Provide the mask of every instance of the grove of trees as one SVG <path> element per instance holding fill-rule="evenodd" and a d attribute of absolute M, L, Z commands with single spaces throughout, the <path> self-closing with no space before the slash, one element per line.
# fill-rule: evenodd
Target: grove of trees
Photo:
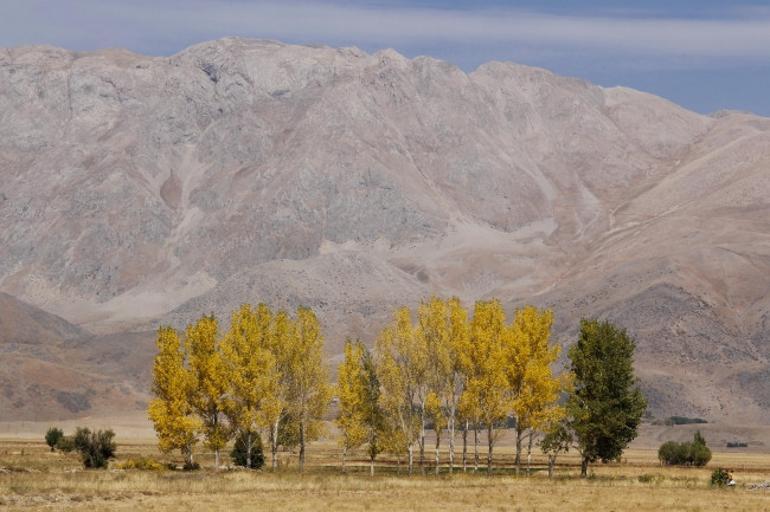
<path fill-rule="evenodd" d="M 181 450 L 188 465 L 193 465 L 193 448 L 199 441 L 216 454 L 216 465 L 220 464 L 219 452 L 230 442 L 236 440 L 237 464 L 259 468 L 263 444 L 270 447 L 271 468 L 276 468 L 278 448 L 298 448 L 300 471 L 304 466 L 307 444 L 322 435 L 322 421 L 334 394 L 337 400 L 343 471 L 350 451 L 365 448 L 373 475 L 377 456 L 384 452 L 404 462 L 410 475 L 417 464 L 423 473 L 429 464 L 439 473 L 442 441 L 447 441 L 447 470 L 479 468 L 482 449 L 486 454 L 486 470 L 492 472 L 495 445 L 503 431 L 512 425 L 516 448 L 514 464 L 517 472 L 539 436 L 552 470 L 557 456 L 574 446 L 581 455 L 584 476 L 591 461 L 616 459 L 635 434 L 646 404 L 635 382 L 632 368 L 634 344 L 628 335 L 608 322 L 582 321 L 579 340 L 569 352 L 570 364 L 562 373 L 555 372 L 561 349 L 551 339 L 553 312 L 529 306 L 518 309 L 510 321 L 498 300 L 478 301 L 469 312 L 456 297 L 446 300 L 432 296 L 414 310 L 399 308 L 377 337 L 371 352 L 361 341 L 346 340 L 335 388 L 330 385 L 322 356 L 323 338 L 318 320 L 312 310 L 300 307 L 293 316 L 261 304 L 255 308 L 245 304 L 232 314 L 229 328 L 221 334 L 216 318 L 207 315 L 188 326 L 183 335 L 166 326 L 158 330 L 158 352 L 153 370 L 155 398 L 148 409 L 163 451 Z M 432 446 L 428 446 L 428 431 L 433 429 Z"/>
<path fill-rule="evenodd" d="M 183 341 L 177 331 L 163 326 L 158 333 L 158 352 L 153 369 L 153 390 L 155 397 L 149 405 L 149 415 L 154 425 L 162 452 L 180 449 L 188 465 L 193 466 L 193 447 L 200 441 L 215 452 L 217 468 L 220 463 L 220 451 L 232 439 L 238 438 L 240 453 L 245 454 L 245 467 L 255 467 L 251 455 L 261 443 L 260 432 L 267 432 L 271 454 L 271 467 L 276 468 L 278 446 L 299 446 L 299 468 L 304 468 L 306 444 L 320 436 L 322 418 L 331 399 L 331 390 L 322 356 L 323 340 L 316 315 L 308 308 L 298 308 L 294 317 L 283 311 L 275 313 L 263 304 L 254 308 L 245 304 L 232 314 L 229 330 L 220 335 L 216 318 L 206 315 L 187 327 Z"/>

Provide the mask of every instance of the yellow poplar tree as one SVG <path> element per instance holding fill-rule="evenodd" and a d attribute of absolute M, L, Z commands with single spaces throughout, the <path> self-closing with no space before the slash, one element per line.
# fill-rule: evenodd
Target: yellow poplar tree
<path fill-rule="evenodd" d="M 560 414 L 560 409 L 556 404 L 562 385 L 561 379 L 553 374 L 552 366 L 559 356 L 559 347 L 549 344 L 553 315 L 550 310 L 540 310 L 532 306 L 527 306 L 517 311 L 511 328 L 511 341 L 508 369 L 512 396 L 512 408 L 516 421 L 516 451 L 515 464 L 518 472 L 521 463 L 522 441 L 525 432 L 529 431 L 530 443 L 530 453 L 533 432 L 555 416 Z"/>
<path fill-rule="evenodd" d="M 275 406 L 270 410 L 269 421 L 270 426 L 269 435 L 271 450 L 271 469 L 277 469 L 277 452 L 280 441 L 279 433 L 288 416 L 291 386 L 291 371 L 295 348 L 297 344 L 297 330 L 295 324 L 286 311 L 279 311 L 272 319 L 268 320 L 269 332 L 267 343 L 274 360 L 275 369 L 277 376 L 276 387 L 274 396 Z"/>
<path fill-rule="evenodd" d="M 486 426 L 488 447 L 487 454 L 487 470 L 491 473 L 493 448 L 496 437 L 495 423 L 505 419 L 510 403 L 508 392 L 508 381 L 506 373 L 506 348 L 509 331 L 505 324 L 505 313 L 499 301 L 478 301 L 475 306 L 470 332 L 471 343 L 473 347 L 470 353 L 470 364 L 465 399 L 476 403 L 479 422 Z"/>
<path fill-rule="evenodd" d="M 190 399 L 194 388 L 194 378 L 186 365 L 185 354 L 177 332 L 169 327 L 160 327 L 157 339 L 158 353 L 154 360 L 152 389 L 155 397 L 149 404 L 148 414 L 153 424 L 159 440 L 159 448 L 165 453 L 177 449 L 181 450 L 187 464 L 193 464 L 193 447 L 197 441 L 197 433 L 202 423 L 196 416 Z"/>
<path fill-rule="evenodd" d="M 276 407 L 276 393 L 278 378 L 273 356 L 267 346 L 267 338 L 269 334 L 269 309 L 261 304 L 255 312 L 250 305 L 245 304 L 232 314 L 231 325 L 222 342 L 222 352 L 226 367 L 230 392 L 225 407 L 227 415 L 233 428 L 245 442 L 246 467 L 252 467 L 251 454 L 252 448 L 257 442 L 260 429 L 268 428 Z"/>
<path fill-rule="evenodd" d="M 412 474 L 414 459 L 414 445 L 418 438 L 421 424 L 419 412 L 415 412 L 415 403 L 418 399 L 418 384 L 421 372 L 414 369 L 424 366 L 424 359 L 420 352 L 414 350 L 414 338 L 410 312 L 408 308 L 400 308 L 395 313 L 392 323 L 385 327 L 378 337 L 376 342 L 378 375 L 382 391 L 381 400 L 386 416 L 395 427 L 389 437 L 389 450 L 396 450 L 403 447 L 407 450 L 408 472 Z"/>
<path fill-rule="evenodd" d="M 229 376 L 219 347 L 217 319 L 212 316 L 203 316 L 196 322 L 187 327 L 185 339 L 185 344 L 188 355 L 190 369 L 194 382 L 191 403 L 202 424 L 202 429 L 207 447 L 215 451 L 215 467 L 220 468 L 220 452 L 229 440 L 229 430 L 222 416 L 229 385 Z"/>
<path fill-rule="evenodd" d="M 302 472 L 304 467 L 307 442 L 314 440 L 320 435 L 321 420 L 328 407 L 331 395 L 326 368 L 323 363 L 323 338 L 318 320 L 314 312 L 310 308 L 298 307 L 296 314 L 296 329 L 295 346 L 289 349 L 290 354 L 288 370 L 289 386 L 289 405 L 291 409 L 289 417 L 296 421 L 299 435 L 299 467 Z"/>
<path fill-rule="evenodd" d="M 344 472 L 348 451 L 358 447 L 366 441 L 366 428 L 364 424 L 364 401 L 366 397 L 364 387 L 364 380 L 362 363 L 365 349 L 360 341 L 353 342 L 347 339 L 344 348 L 344 359 L 338 370 L 337 394 L 339 399 L 339 412 L 337 423 L 342 433 L 340 441 L 343 450 L 342 457 L 342 467 Z"/>

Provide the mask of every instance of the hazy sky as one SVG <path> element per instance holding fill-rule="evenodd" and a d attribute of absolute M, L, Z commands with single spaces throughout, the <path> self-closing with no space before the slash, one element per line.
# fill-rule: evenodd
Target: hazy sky
<path fill-rule="evenodd" d="M 742 109 L 770 116 L 770 0 L 758 1 L 673 0 L 623 1 L 595 0 L 507 1 L 495 0 L 415 1 L 169 0 L 0 0 L 0 47 L 45 43 L 80 50 L 122 46 L 146 54 L 169 55 L 197 42 L 231 35 L 275 39 L 296 43 L 356 46 L 369 51 L 391 46 L 407 56 L 426 54 L 452 62 L 469 71 L 487 60 L 509 60 L 548 68 L 558 73 L 582 77 L 603 85 L 624 85 L 659 94 L 695 110 L 709 112 L 723 108 Z"/>

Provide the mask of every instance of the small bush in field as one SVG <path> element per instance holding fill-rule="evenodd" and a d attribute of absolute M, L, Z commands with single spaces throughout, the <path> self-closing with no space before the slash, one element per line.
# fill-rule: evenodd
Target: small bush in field
<path fill-rule="evenodd" d="M 137 457 L 139 458 L 128 459 L 116 465 L 120 469 L 131 470 L 158 471 L 165 470 L 167 466 L 150 457 Z"/>
<path fill-rule="evenodd" d="M 658 456 L 661 463 L 668 465 L 679 465 L 696 466 L 700 467 L 706 465 L 711 459 L 712 454 L 700 432 L 696 432 L 693 441 L 681 443 L 670 441 L 663 444 L 659 449 Z"/>
<path fill-rule="evenodd" d="M 80 453 L 83 463 L 86 468 L 107 468 L 109 459 L 114 458 L 117 446 L 113 440 L 115 435 L 112 430 L 90 432 L 89 428 L 82 428 L 78 427 L 75 434 L 73 441 L 76 450 Z"/>
<path fill-rule="evenodd" d="M 51 452 L 55 451 L 56 448 L 60 440 L 64 437 L 64 433 L 60 428 L 52 427 L 48 429 L 45 435 L 45 439 L 46 443 L 50 448 Z"/>
<path fill-rule="evenodd" d="M 732 480 L 732 476 L 729 471 L 721 467 L 716 469 L 712 472 L 711 479 L 711 485 L 714 486 L 723 487 L 729 485 Z"/>

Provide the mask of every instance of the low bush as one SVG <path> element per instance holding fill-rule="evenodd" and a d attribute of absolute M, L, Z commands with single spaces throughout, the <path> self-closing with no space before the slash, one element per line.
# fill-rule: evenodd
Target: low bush
<path fill-rule="evenodd" d="M 139 458 L 128 459 L 117 464 L 117 469 L 133 470 L 156 471 L 161 471 L 166 469 L 166 465 L 150 457 L 137 457 Z"/>
<path fill-rule="evenodd" d="M 670 416 L 665 420 L 665 424 L 670 426 L 673 425 L 701 424 L 709 423 L 705 419 L 699 418 L 693 418 L 682 416 Z"/>
<path fill-rule="evenodd" d="M 737 442 L 727 442 L 726 445 L 727 448 L 744 448 L 748 447 L 748 443 L 744 442 L 740 442 L 736 441 Z"/>
<path fill-rule="evenodd" d="M 196 462 L 187 462 L 182 466 L 183 471 L 196 471 L 200 469 L 200 464 Z"/>
<path fill-rule="evenodd" d="M 669 441 L 660 446 L 658 453 L 658 457 L 662 464 L 670 465 L 705 466 L 711 459 L 712 454 L 700 432 L 696 432 L 693 441 L 681 443 Z"/>

